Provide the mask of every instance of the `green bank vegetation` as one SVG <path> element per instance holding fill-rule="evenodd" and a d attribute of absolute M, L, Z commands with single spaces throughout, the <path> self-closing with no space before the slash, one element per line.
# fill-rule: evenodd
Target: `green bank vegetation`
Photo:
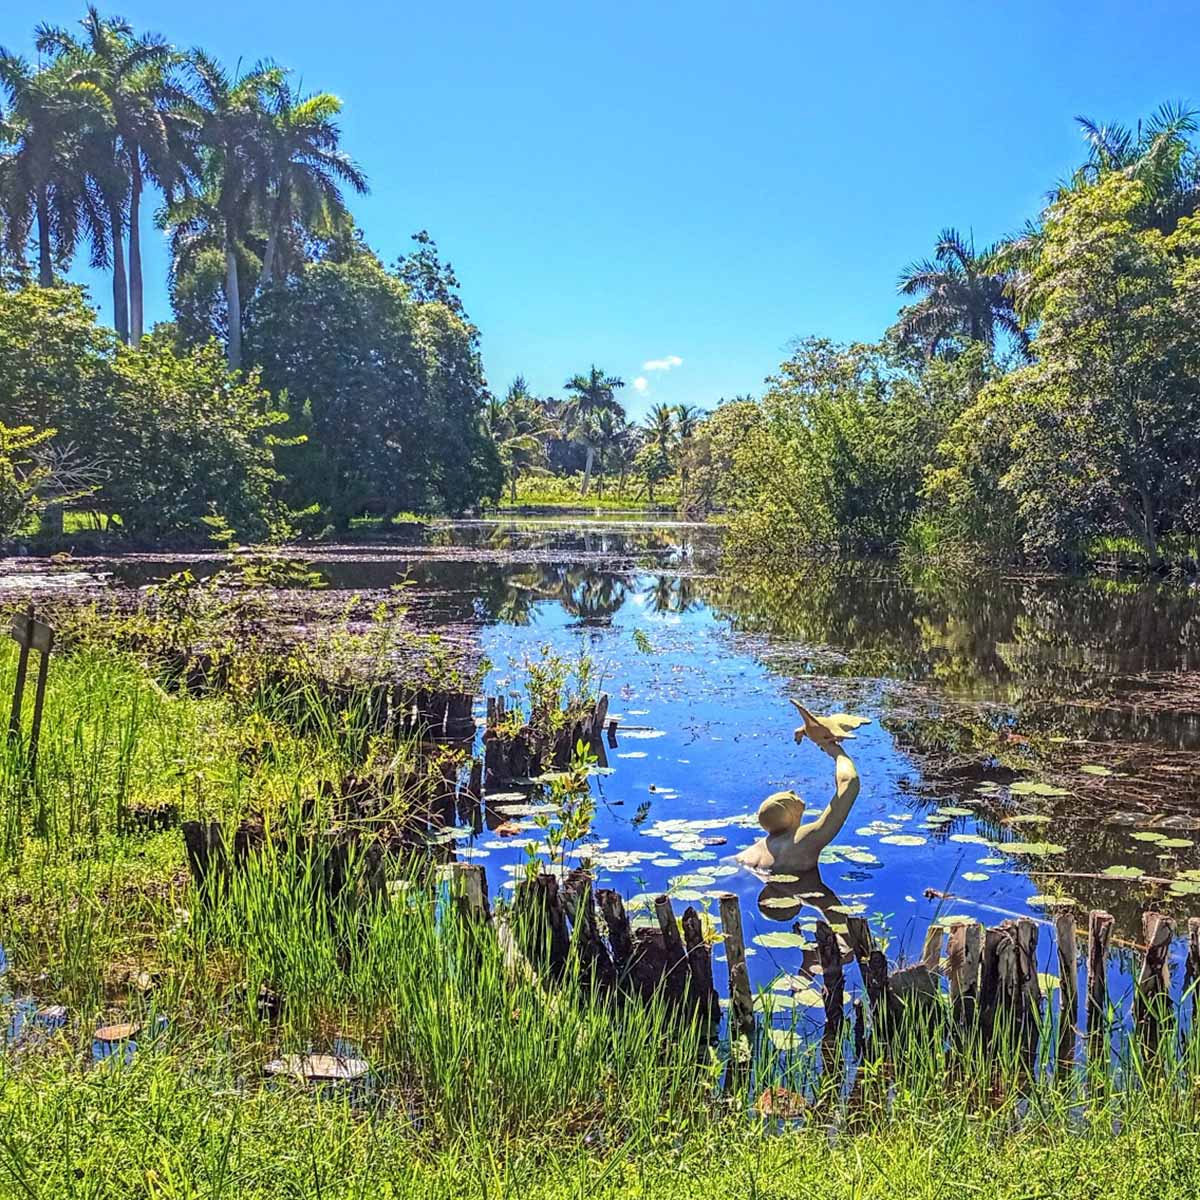
<path fill-rule="evenodd" d="M 391 661 L 404 639 L 429 683 L 449 681 L 446 654 L 384 613 L 367 636 L 329 630 L 317 647 L 288 659 L 286 683 L 260 635 L 254 593 L 179 579 L 120 617 L 83 608 L 59 616 L 65 646 L 53 661 L 41 752 L 32 778 L 20 738 L 0 745 L 0 902 L 12 1036 L 0 1063 L 0 1194 L 18 1196 L 694 1196 L 698 1190 L 731 1196 L 940 1194 L 952 1184 L 993 1194 L 1188 1194 L 1195 1188 L 1196 1042 L 1170 1038 L 1154 1062 L 1122 1039 L 1119 1075 L 1102 1062 L 1068 1077 L 1028 1076 L 1016 1048 L 956 1057 L 941 1034 L 915 1026 L 884 1060 L 869 1052 L 848 1092 L 823 1068 L 813 1036 L 822 1013 L 783 976 L 758 995 L 759 1035 L 731 1075 L 728 1045 L 705 1046 L 680 1008 L 660 1000 L 621 1005 L 594 988 L 579 956 L 551 986 L 513 965 L 489 926 L 462 919 L 434 866 L 439 841 L 386 856 L 382 889 L 367 855 L 350 854 L 339 903 L 324 891 L 331 833 L 354 821 L 341 804 L 347 777 L 372 781 L 385 806 L 374 815 L 400 827 L 413 814 L 414 792 L 396 785 L 417 746 L 375 729 L 367 706 L 325 688 L 329 675 Z M 169 808 L 181 819 L 252 821 L 265 840 L 228 878 L 199 889 L 190 879 L 180 833 L 145 818 Z M 288 1054 L 335 1053 L 369 1062 L 369 1081 L 321 1089 L 263 1074 L 266 1063 Z M 558 696 L 564 664 L 548 659 L 530 668 L 530 697 Z M 135 1023 L 134 1045 L 93 1046 L 98 1024 Z M 0 649 L 0 695 L 13 687 L 15 648 Z M 65 1004 L 65 1025 L 32 1015 L 36 1007 Z M 207 677 L 179 668 L 202 661 L 186 647 L 203 646 Z"/>

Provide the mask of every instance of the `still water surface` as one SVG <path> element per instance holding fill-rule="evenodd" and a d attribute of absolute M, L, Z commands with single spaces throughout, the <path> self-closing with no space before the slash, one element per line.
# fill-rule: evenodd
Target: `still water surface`
<path fill-rule="evenodd" d="M 759 987 L 800 966 L 802 947 L 818 915 L 865 914 L 893 960 L 917 957 L 930 920 L 964 916 L 994 923 L 1009 915 L 1054 916 L 1045 898 L 1076 901 L 1076 915 L 1104 906 L 1117 915 L 1119 937 L 1134 941 L 1146 906 L 1183 917 L 1200 909 L 1200 896 L 1173 894 L 1166 883 L 1095 877 L 1118 865 L 1167 881 L 1200 867 L 1194 840 L 1200 837 L 1200 597 L 1188 588 L 1097 580 L 901 572 L 881 564 L 803 564 L 762 581 L 721 572 L 718 532 L 686 523 L 515 521 L 446 523 L 414 536 L 410 544 L 322 552 L 313 560 L 334 591 L 385 588 L 406 580 L 414 616 L 470 642 L 488 661 L 487 694 L 521 687 L 523 662 L 547 645 L 568 656 L 589 655 L 601 672 L 623 732 L 595 786 L 598 814 L 588 852 L 599 865 L 598 880 L 632 898 L 670 890 L 680 901 L 715 908 L 708 893 L 728 889 L 741 895 L 753 979 Z M 733 863 L 732 856 L 760 834 L 752 815 L 766 794 L 793 787 L 816 814 L 832 792 L 831 761 L 808 743 L 796 746 L 791 696 L 820 712 L 848 711 L 872 718 L 849 744 L 863 783 L 855 809 L 816 876 L 791 885 L 769 885 Z M 497 892 L 523 868 L 530 829 L 511 839 L 488 831 L 461 846 L 461 854 L 483 864 Z M 171 568 L 145 561 L 110 564 L 117 582 L 137 585 Z M 1049 929 L 1040 940 L 1044 970 L 1055 972 Z"/>

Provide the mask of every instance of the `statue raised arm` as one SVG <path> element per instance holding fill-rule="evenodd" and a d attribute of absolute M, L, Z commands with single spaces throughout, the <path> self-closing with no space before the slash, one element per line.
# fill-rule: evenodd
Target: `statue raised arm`
<path fill-rule="evenodd" d="M 865 721 L 860 718 L 837 716 L 822 720 L 794 701 L 804 720 L 804 726 L 796 731 L 797 742 L 807 737 L 834 760 L 835 792 L 829 804 L 816 820 L 802 825 L 805 806 L 803 799 L 793 791 L 775 793 L 762 802 L 758 811 L 758 820 L 767 835 L 736 857 L 738 861 L 754 870 L 795 873 L 811 870 L 817 865 L 821 852 L 841 830 L 859 793 L 859 776 L 853 763 L 842 747 L 842 740 L 853 736 L 850 730 Z"/>

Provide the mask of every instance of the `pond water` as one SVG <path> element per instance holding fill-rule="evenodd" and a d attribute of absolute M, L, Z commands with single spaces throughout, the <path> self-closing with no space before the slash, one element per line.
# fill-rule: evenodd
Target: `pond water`
<path fill-rule="evenodd" d="M 894 565 L 797 563 L 794 571 L 754 580 L 722 574 L 718 531 L 684 523 L 514 520 L 446 523 L 385 548 L 324 550 L 312 559 L 334 590 L 383 589 L 406 579 L 414 616 L 469 641 L 488 659 L 487 694 L 521 688 L 522 663 L 546 645 L 567 656 L 589 655 L 601 673 L 621 729 L 606 772 L 594 778 L 598 817 L 585 851 L 599 863 L 598 880 L 632 898 L 670 890 L 679 901 L 716 910 L 709 893 L 730 889 L 741 897 L 753 982 L 759 987 L 798 969 L 817 917 L 864 914 L 894 960 L 916 959 L 931 919 L 975 918 L 991 925 L 1013 914 L 1046 920 L 1071 900 L 1079 921 L 1095 906 L 1115 913 L 1117 940 L 1138 941 L 1141 912 L 1149 906 L 1184 919 L 1200 909 L 1200 856 L 1194 843 L 1200 836 L 1200 598 L 1193 589 L 1116 581 L 902 572 Z M 791 885 L 769 884 L 733 863 L 733 855 L 760 835 L 753 813 L 768 793 L 793 787 L 816 815 L 832 794 L 832 762 L 810 743 L 795 745 L 793 697 L 820 713 L 851 712 L 871 719 L 848 744 L 863 783 L 855 808 L 816 875 Z M 493 824 L 460 851 L 484 867 L 496 892 L 521 872 L 533 829 L 499 838 Z M 118 582 L 140 584 L 176 568 L 162 559 L 105 563 Z M 1044 971 L 1055 974 L 1053 939 L 1044 925 L 1039 954 Z"/>

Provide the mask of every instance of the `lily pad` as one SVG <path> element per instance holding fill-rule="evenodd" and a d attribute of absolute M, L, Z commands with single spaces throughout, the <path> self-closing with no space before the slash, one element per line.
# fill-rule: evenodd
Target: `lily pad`
<path fill-rule="evenodd" d="M 925 844 L 927 840 L 925 837 L 919 835 L 905 834 L 893 834 L 880 838 L 881 842 L 892 845 L 911 847 Z"/>
<path fill-rule="evenodd" d="M 1132 839 L 1139 841 L 1151 843 L 1160 843 L 1167 840 L 1167 835 L 1154 831 L 1137 831 L 1130 835 Z"/>
<path fill-rule="evenodd" d="M 1109 768 L 1102 765 L 1094 764 L 1085 764 L 1079 768 L 1080 772 L 1099 777 L 1107 777 L 1112 775 L 1113 771 Z"/>
<path fill-rule="evenodd" d="M 965 881 L 972 882 L 979 882 L 984 881 L 990 878 L 989 874 L 982 872 L 972 872 L 964 872 L 962 877 Z"/>
<path fill-rule="evenodd" d="M 781 931 L 774 931 L 757 935 L 752 940 L 753 944 L 766 948 L 783 948 L 814 949 L 816 944 L 796 933 Z"/>
<path fill-rule="evenodd" d="M 935 810 L 937 814 L 953 817 L 968 816 L 974 815 L 973 810 L 957 806 L 940 806 Z"/>
<path fill-rule="evenodd" d="M 1066 846 L 1045 842 L 1010 842 L 999 844 L 996 848 L 1008 853 L 1040 857 L 1060 854 L 1066 852 Z"/>
<path fill-rule="evenodd" d="M 1041 895 L 1035 895 L 1026 898 L 1026 904 L 1034 907 L 1045 908 L 1058 906 L 1063 907 L 1077 906 L 1078 902 L 1073 897 L 1067 896 Z"/>
<path fill-rule="evenodd" d="M 978 834 L 958 833 L 949 835 L 949 840 L 957 843 L 976 844 L 986 846 L 991 846 L 990 840 Z"/>
<path fill-rule="evenodd" d="M 1046 824 L 1051 822 L 1052 818 L 1048 814 L 1034 813 L 1025 813 L 1023 814 L 1017 814 L 1007 819 L 1009 824 Z"/>
<path fill-rule="evenodd" d="M 1100 873 L 1106 877 L 1124 879 L 1139 879 L 1144 875 L 1144 871 L 1136 866 L 1120 864 L 1116 864 L 1105 867 Z"/>
<path fill-rule="evenodd" d="M 976 860 L 977 865 L 986 866 L 1000 866 L 1005 865 L 1007 861 L 1004 858 L 993 855 L 989 855 Z"/>

